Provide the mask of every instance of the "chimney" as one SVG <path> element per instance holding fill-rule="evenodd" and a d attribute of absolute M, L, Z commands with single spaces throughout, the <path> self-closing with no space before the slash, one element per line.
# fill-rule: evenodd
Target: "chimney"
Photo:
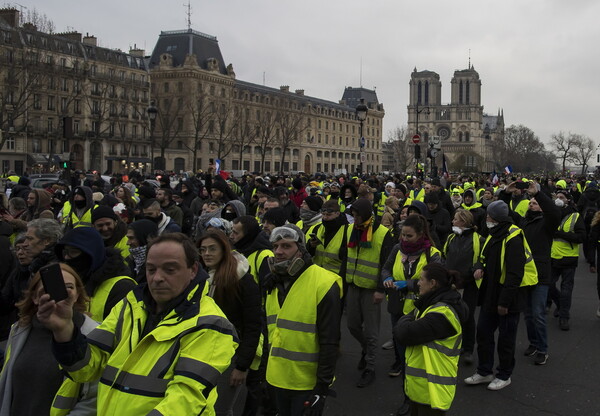
<path fill-rule="evenodd" d="M 22 27 L 23 27 L 23 29 L 30 31 L 37 31 L 37 26 L 32 23 L 28 22 L 26 23 L 24 23 Z"/>
<path fill-rule="evenodd" d="M 143 49 L 139 49 L 135 43 L 132 49 L 130 47 L 129 54 L 135 57 L 144 58 L 145 54 L 145 50 Z"/>
<path fill-rule="evenodd" d="M 90 36 L 88 32 L 84 38 L 83 36 L 83 43 L 87 45 L 96 46 L 97 46 L 97 39 L 94 35 Z"/>
<path fill-rule="evenodd" d="M 300 96 L 304 96 L 304 89 L 298 89 L 294 91 L 296 92 L 295 93 Z"/>
<path fill-rule="evenodd" d="M 78 32 L 66 32 L 62 33 L 59 33 L 54 36 L 56 36 L 61 37 L 73 42 L 81 43 L 82 41 L 82 34 Z"/>
<path fill-rule="evenodd" d="M 285 92 L 289 92 L 289 86 L 287 85 L 282 85 L 284 86 L 280 86 L 280 91 Z"/>
<path fill-rule="evenodd" d="M 7 24 L 14 28 L 19 27 L 19 20 L 20 14 L 18 10 L 13 8 L 2 8 L 4 9 L 0 9 L 0 18 L 1 18 L 6 21 Z"/>

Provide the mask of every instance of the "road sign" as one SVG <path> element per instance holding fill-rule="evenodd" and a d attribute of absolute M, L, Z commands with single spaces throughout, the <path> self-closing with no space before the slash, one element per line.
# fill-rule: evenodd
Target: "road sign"
<path fill-rule="evenodd" d="M 362 137 L 360 139 L 360 147 L 363 148 L 365 147 L 365 139 L 366 138 Z"/>
<path fill-rule="evenodd" d="M 420 136 L 417 134 L 415 134 L 412 138 L 412 140 L 414 144 L 418 144 L 420 141 Z"/>
<path fill-rule="evenodd" d="M 434 158 L 437 156 L 439 151 L 438 150 L 434 148 L 435 149 L 431 149 L 430 152 L 431 157 Z"/>
<path fill-rule="evenodd" d="M 434 145 L 435 146 L 440 144 L 441 143 L 441 139 L 440 136 L 431 136 L 430 139 L 430 143 Z"/>
<path fill-rule="evenodd" d="M 361 164 L 362 162 L 363 164 L 366 160 L 366 156 L 364 152 L 361 152 L 360 157 Z"/>

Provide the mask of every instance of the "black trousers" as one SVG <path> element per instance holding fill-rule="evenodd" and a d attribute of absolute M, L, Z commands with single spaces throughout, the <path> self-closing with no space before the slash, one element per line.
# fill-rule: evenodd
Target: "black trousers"
<path fill-rule="evenodd" d="M 503 380 L 507 380 L 512 374 L 515 364 L 515 353 L 517 332 L 520 315 L 519 313 L 508 313 L 507 315 L 501 316 L 494 312 L 487 311 L 482 307 L 480 311 L 476 334 L 478 358 L 479 361 L 477 371 L 480 375 L 485 376 L 494 373 L 493 369 L 494 361 L 494 350 L 496 345 L 495 336 L 496 330 L 498 331 L 497 348 L 499 360 L 496 377 Z"/>

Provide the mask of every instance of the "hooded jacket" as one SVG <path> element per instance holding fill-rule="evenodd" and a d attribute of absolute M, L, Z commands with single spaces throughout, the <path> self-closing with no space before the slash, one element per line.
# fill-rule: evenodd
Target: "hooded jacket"
<path fill-rule="evenodd" d="M 272 246 L 268 236 L 263 232 L 261 230 L 256 222 L 256 227 L 252 227 L 252 229 L 246 231 L 246 235 L 236 243 L 234 244 L 234 248 L 240 253 L 248 259 L 252 253 L 265 250 L 271 250 Z M 258 276 L 259 282 L 263 282 L 265 277 L 268 275 L 270 271 L 268 263 L 265 259 L 260 265 L 249 265 L 252 267 L 256 267 L 258 270 Z"/>
<path fill-rule="evenodd" d="M 54 219 L 54 215 L 51 209 L 51 194 L 45 190 L 37 189 L 33 189 L 28 193 L 35 193 L 36 197 L 35 205 L 32 207 L 28 207 L 27 211 L 22 215 L 21 220 L 28 222 L 35 219 L 40 218 L 50 218 Z"/>

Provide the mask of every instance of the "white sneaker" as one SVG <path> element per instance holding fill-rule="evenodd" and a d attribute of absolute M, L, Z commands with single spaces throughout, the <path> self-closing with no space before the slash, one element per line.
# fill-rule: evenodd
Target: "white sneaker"
<path fill-rule="evenodd" d="M 474 385 L 493 382 L 494 378 L 495 378 L 493 374 L 487 375 L 488 376 L 483 376 L 477 373 L 475 373 L 475 374 L 465 379 L 464 380 L 465 383 L 469 385 Z"/>
<path fill-rule="evenodd" d="M 495 391 L 500 390 L 506 387 L 511 384 L 511 378 L 504 380 L 497 378 L 496 378 L 488 385 L 487 389 Z"/>
<path fill-rule="evenodd" d="M 394 344 L 393 340 L 389 340 L 382 345 L 382 349 L 386 350 L 390 350 L 394 348 Z"/>

